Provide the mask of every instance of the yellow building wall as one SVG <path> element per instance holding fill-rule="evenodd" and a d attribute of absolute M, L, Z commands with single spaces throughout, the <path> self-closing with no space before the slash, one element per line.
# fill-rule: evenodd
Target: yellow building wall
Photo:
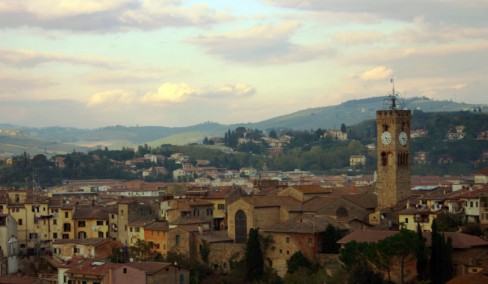
<path fill-rule="evenodd" d="M 153 242 L 155 245 L 155 251 L 161 253 L 161 255 L 166 256 L 168 252 L 168 232 L 161 231 L 157 230 L 149 230 L 145 229 L 144 232 L 145 237 L 144 237 L 146 242 Z"/>

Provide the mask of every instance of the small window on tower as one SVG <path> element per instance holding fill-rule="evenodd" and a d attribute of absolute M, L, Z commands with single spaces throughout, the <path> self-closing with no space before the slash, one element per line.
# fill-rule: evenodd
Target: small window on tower
<path fill-rule="evenodd" d="M 384 152 L 382 152 L 381 155 L 381 162 L 382 166 L 384 166 L 388 165 L 388 161 L 387 154 Z"/>

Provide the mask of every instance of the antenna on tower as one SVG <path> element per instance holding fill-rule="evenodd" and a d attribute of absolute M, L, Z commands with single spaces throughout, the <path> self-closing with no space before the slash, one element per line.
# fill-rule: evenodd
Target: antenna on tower
<path fill-rule="evenodd" d="M 383 108 L 386 109 L 394 110 L 399 109 L 403 109 L 403 108 L 404 103 L 400 100 L 400 93 L 396 91 L 395 90 L 394 79 L 392 78 L 391 77 L 390 81 L 392 85 L 392 92 L 388 94 L 388 95 L 384 100 L 384 104 Z"/>

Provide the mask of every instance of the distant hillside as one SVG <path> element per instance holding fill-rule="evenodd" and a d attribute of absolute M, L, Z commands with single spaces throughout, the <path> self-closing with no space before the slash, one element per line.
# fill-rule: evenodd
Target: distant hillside
<path fill-rule="evenodd" d="M 95 129 L 85 129 L 58 127 L 35 128 L 4 124 L 0 124 L 0 141 L 0 154 L 17 155 L 25 151 L 34 154 L 40 153 L 53 154 L 74 151 L 83 151 L 91 148 L 107 146 L 111 149 L 119 149 L 123 147 L 135 147 L 146 143 L 151 146 L 157 146 L 163 144 L 178 144 L 201 143 L 204 137 L 223 136 L 226 131 L 240 126 L 265 131 L 272 129 L 291 129 L 295 130 L 326 129 L 339 128 L 342 123 L 348 126 L 354 125 L 366 120 L 374 119 L 376 110 L 383 108 L 384 102 L 384 96 L 372 98 L 348 101 L 336 106 L 321 107 L 303 110 L 255 123 L 224 125 L 210 122 L 187 127 L 144 126 L 137 127 L 111 126 Z M 469 110 L 482 107 L 485 112 L 488 107 L 448 101 L 437 101 L 419 97 L 407 99 L 401 102 L 405 108 L 427 112 L 454 111 Z"/>

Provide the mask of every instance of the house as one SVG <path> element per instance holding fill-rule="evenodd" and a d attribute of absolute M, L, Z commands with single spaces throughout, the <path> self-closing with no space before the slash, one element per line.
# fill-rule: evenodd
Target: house
<path fill-rule="evenodd" d="M 213 204 L 212 216 L 213 220 L 213 230 L 225 230 L 227 227 L 227 208 L 228 204 L 236 200 L 242 196 L 240 188 L 232 186 L 233 187 L 219 187 L 214 190 L 208 192 L 208 193 L 203 199 Z"/>
<path fill-rule="evenodd" d="M 17 236 L 17 223 L 15 219 L 11 216 L 7 214 L 0 214 L 0 275 L 9 274 L 13 274 L 18 272 L 19 250 Z"/>
<path fill-rule="evenodd" d="M 75 239 L 71 240 L 63 239 L 56 240 L 52 242 L 52 251 L 54 256 L 62 259 L 66 260 L 70 259 L 75 256 L 87 258 L 100 258 L 105 259 L 111 256 L 113 249 L 117 248 L 121 248 L 123 245 L 119 242 L 108 239 L 100 238 L 93 238 L 91 239 Z"/>
<path fill-rule="evenodd" d="M 449 155 L 440 155 L 438 158 L 438 159 L 437 163 L 440 164 L 452 164 L 453 162 L 453 158 Z"/>
<path fill-rule="evenodd" d="M 488 249 L 488 241 L 485 240 L 479 237 L 466 234 L 459 232 L 444 232 L 442 234 L 445 239 L 450 238 L 452 241 L 452 246 L 453 250 L 452 255 L 452 261 L 455 275 L 465 275 L 471 266 L 476 265 L 486 257 L 486 253 Z M 337 243 L 343 247 L 346 244 L 352 241 L 361 242 L 376 242 L 398 233 L 398 231 L 359 230 L 352 232 L 341 239 Z M 431 246 L 431 232 L 423 232 L 423 236 L 426 240 L 426 248 Z"/>
<path fill-rule="evenodd" d="M 74 223 L 74 234 L 77 238 L 81 239 L 90 238 L 104 238 L 109 236 L 109 221 L 108 221 L 110 209 L 106 206 L 98 205 L 94 203 L 91 205 L 83 205 L 75 206 L 72 217 L 71 217 Z"/>
<path fill-rule="evenodd" d="M 272 266 L 277 272 L 279 276 L 284 277 L 287 271 L 287 260 L 295 253 L 300 251 L 309 261 L 314 262 L 318 253 L 322 251 L 321 235 L 326 229 L 329 224 L 345 232 L 347 228 L 333 219 L 325 216 L 315 217 L 300 216 L 300 217 L 267 227 L 262 228 L 261 231 L 264 236 L 270 236 L 273 242 L 266 254 L 269 259 Z"/>
<path fill-rule="evenodd" d="M 154 245 L 154 250 L 164 256 L 166 256 L 168 252 L 168 239 L 169 225 L 167 221 L 155 221 L 145 225 L 143 229 L 145 241 Z"/>
<path fill-rule="evenodd" d="M 350 168 L 351 167 L 364 166 L 366 163 L 366 156 L 362 155 L 351 155 L 349 159 Z"/>
<path fill-rule="evenodd" d="M 329 188 L 325 188 L 317 184 L 311 184 L 309 185 L 300 185 L 288 187 L 278 193 L 279 196 L 290 196 L 302 202 L 308 201 L 314 197 L 319 196 L 330 196 L 333 191 Z"/>
<path fill-rule="evenodd" d="M 190 284 L 190 270 L 181 266 L 176 263 L 160 262 L 131 262 L 125 264 L 114 271 L 114 283 L 119 283 L 123 284 L 125 283 L 132 284 L 139 283 L 152 284 L 163 283 L 167 283 Z M 124 274 L 124 267 L 130 267 L 145 274 L 145 282 L 140 282 L 128 281 L 127 276 L 129 274 L 129 270 Z M 120 274 L 121 278 L 117 278 Z M 119 273 L 121 269 L 122 273 Z"/>
<path fill-rule="evenodd" d="M 415 152 L 414 157 L 414 163 L 419 164 L 428 164 L 429 160 L 429 152 L 421 151 L 417 151 L 419 152 Z"/>
<path fill-rule="evenodd" d="M 475 185 L 480 185 L 482 186 L 488 184 L 488 168 L 485 168 L 479 171 L 480 172 L 475 173 L 474 177 L 474 181 Z"/>
<path fill-rule="evenodd" d="M 437 213 L 427 209 L 408 208 L 403 210 L 398 213 L 398 223 L 402 229 L 403 228 L 413 231 L 417 231 L 417 224 L 419 224 L 423 232 L 428 231 L 432 231 L 432 222 L 437 217 Z"/>
<path fill-rule="evenodd" d="M 347 132 L 343 132 L 340 130 L 334 129 L 336 130 L 329 130 L 322 136 L 325 137 L 332 137 L 334 140 L 339 141 L 347 141 L 348 139 L 348 137 Z"/>
<path fill-rule="evenodd" d="M 110 228 L 118 241 L 122 242 L 123 244 L 127 245 L 129 241 L 129 224 L 134 221 L 139 220 L 152 220 L 159 217 L 159 200 L 151 198 L 133 198 L 129 199 L 124 199 L 118 200 L 117 205 L 117 213 L 113 220 L 109 222 L 113 222 Z"/>
<path fill-rule="evenodd" d="M 133 246 L 139 241 L 146 241 L 145 238 L 145 226 L 146 226 L 155 222 L 155 221 L 151 219 L 152 220 L 137 220 L 133 221 L 128 224 L 129 235 L 128 240 L 128 246 Z"/>

